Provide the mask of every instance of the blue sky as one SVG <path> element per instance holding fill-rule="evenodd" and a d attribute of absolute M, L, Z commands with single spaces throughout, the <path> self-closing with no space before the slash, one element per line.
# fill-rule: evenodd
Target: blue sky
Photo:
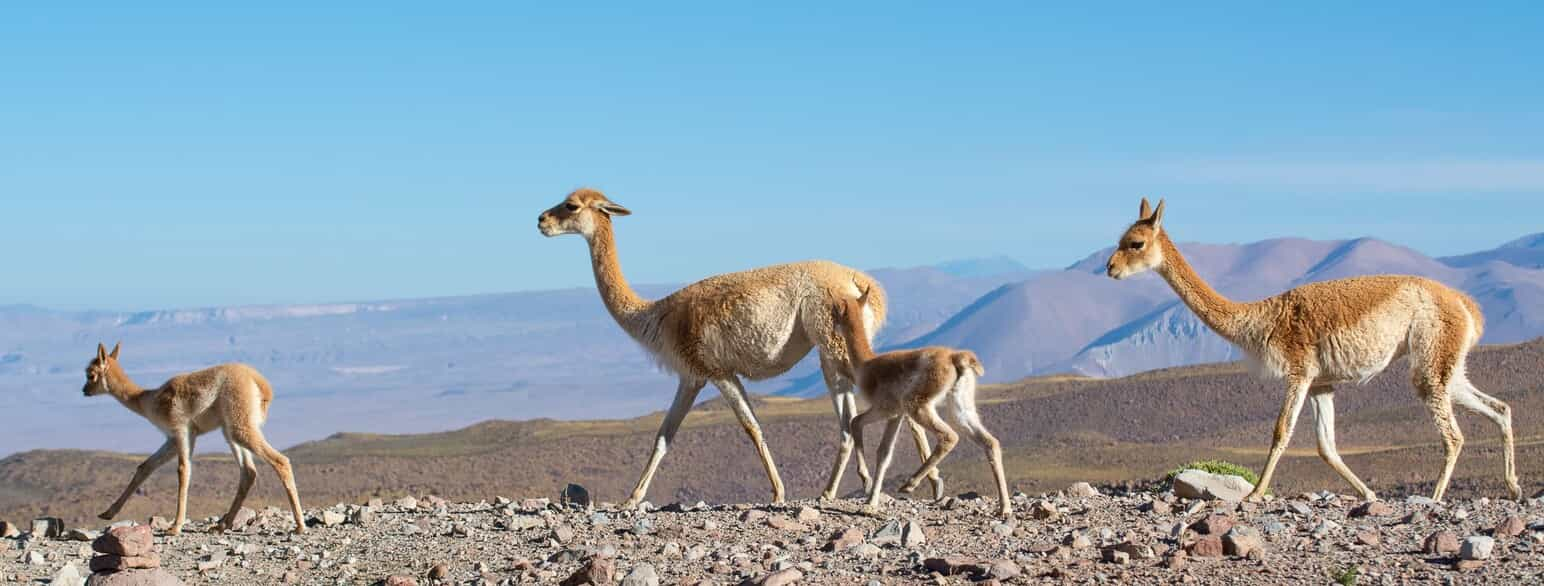
<path fill-rule="evenodd" d="M 394 298 L 590 285 L 582 241 L 539 237 L 534 217 L 576 185 L 598 186 L 636 212 L 618 227 L 624 264 L 634 282 L 670 282 L 788 260 L 823 257 L 862 267 L 926 264 L 953 258 L 1005 254 L 1033 266 L 1062 266 L 1112 242 L 1144 194 L 1169 198 L 1169 227 L 1180 239 L 1228 242 L 1287 235 L 1327 238 L 1373 235 L 1439 255 L 1485 248 L 1544 227 L 1544 38 L 1544 8 L 1535 3 L 1292 3 L 1288 6 L 1146 3 L 1075 7 L 998 3 L 732 3 L 565 5 L 341 3 L 13 5 L 0 14 L 0 245 L 5 261 L 0 302 L 117 309 Z"/>

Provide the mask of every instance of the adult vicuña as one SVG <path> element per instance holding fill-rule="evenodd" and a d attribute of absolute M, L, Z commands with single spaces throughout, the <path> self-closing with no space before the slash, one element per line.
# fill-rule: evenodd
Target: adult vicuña
<path fill-rule="evenodd" d="M 849 429 L 857 404 L 845 373 L 848 357 L 826 309 L 835 298 L 858 296 L 853 282 L 877 289 L 865 316 L 873 332 L 885 321 L 885 298 L 870 275 L 827 261 L 806 261 L 716 276 L 697 282 L 656 301 L 645 300 L 633 291 L 621 272 L 611 218 L 632 213 L 594 189 L 579 189 L 539 216 L 538 225 L 543 236 L 579 234 L 588 242 L 594 275 L 604 305 L 621 327 L 665 368 L 679 375 L 678 391 L 657 435 L 652 454 L 625 508 L 642 501 L 654 474 L 688 411 L 706 382 L 714 383 L 755 445 L 772 486 L 772 502 L 783 502 L 785 490 L 739 377 L 766 379 L 786 372 L 816 347 L 839 423 L 841 443 L 822 499 L 834 498 L 854 444 Z M 920 454 L 928 454 L 923 432 L 912 423 Z M 859 453 L 858 471 L 867 486 L 867 469 Z M 942 490 L 935 476 L 935 490 Z"/>
<path fill-rule="evenodd" d="M 178 500 L 176 517 L 169 534 L 178 535 L 185 522 L 192 453 L 197 437 L 218 428 L 222 429 L 241 471 L 238 489 L 230 508 L 216 529 L 229 528 L 256 480 L 256 458 L 260 457 L 272 466 L 285 487 L 295 519 L 297 533 L 304 533 L 305 524 L 289 459 L 266 442 L 260 428 L 266 419 L 273 392 L 269 384 L 254 368 L 241 364 L 226 364 L 175 376 L 156 389 L 144 390 L 128 377 L 118 362 L 120 348 L 117 344 L 109 354 L 100 343 L 95 357 L 88 366 L 83 393 L 87 396 L 109 394 L 127 408 L 147 419 L 168 437 L 165 443 L 139 466 L 125 491 L 100 517 L 106 521 L 116 517 L 130 497 L 151 473 L 175 456 L 178 460 Z"/>
<path fill-rule="evenodd" d="M 1503 436 L 1505 479 L 1513 499 L 1522 496 L 1515 469 L 1510 406 L 1478 390 L 1465 376 L 1465 359 L 1483 333 L 1483 314 L 1470 297 L 1430 279 L 1399 275 L 1367 276 L 1312 283 L 1260 301 L 1243 303 L 1226 299 L 1204 282 L 1184 259 L 1162 226 L 1164 201 L 1153 210 L 1144 197 L 1138 220 L 1124 233 L 1108 263 L 1108 275 L 1118 279 L 1155 269 L 1184 301 L 1210 328 L 1248 354 L 1263 374 L 1287 381 L 1287 395 L 1276 425 L 1266 466 L 1249 498 L 1257 501 L 1265 494 L 1306 398 L 1313 397 L 1319 456 L 1358 491 L 1366 501 L 1377 497 L 1344 463 L 1335 449 L 1333 383 L 1365 382 L 1400 357 L 1409 354 L 1413 384 L 1431 414 L 1445 446 L 1445 463 L 1432 498 L 1442 500 L 1464 440 L 1453 414 L 1453 401 L 1494 421 Z"/>
<path fill-rule="evenodd" d="M 937 347 L 893 351 L 876 355 L 872 348 L 864 317 L 870 291 L 866 288 L 858 299 L 839 298 L 832 304 L 833 316 L 847 343 L 854 370 L 853 377 L 870 408 L 856 417 L 852 427 L 860 454 L 864 447 L 864 426 L 876 419 L 884 419 L 886 427 L 877 455 L 878 463 L 872 484 L 864 486 L 868 492 L 867 509 L 876 511 L 901 421 L 906 418 L 919 422 L 938 436 L 937 447 L 900 490 L 910 493 L 926 475 L 936 473 L 937 466 L 958 442 L 958 434 L 938 416 L 937 407 L 947 397 L 946 413 L 984 449 L 995 479 L 1000 501 L 999 515 L 1006 518 L 1012 515 L 998 440 L 983 427 L 975 403 L 976 379 L 984 374 L 984 369 L 974 352 Z"/>

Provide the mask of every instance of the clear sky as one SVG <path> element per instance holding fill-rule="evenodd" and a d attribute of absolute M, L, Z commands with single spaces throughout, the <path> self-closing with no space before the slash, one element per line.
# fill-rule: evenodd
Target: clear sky
<path fill-rule="evenodd" d="M 636 212 L 618 227 L 624 265 L 634 282 L 674 282 L 781 261 L 823 256 L 860 267 L 926 264 L 952 258 L 1005 254 L 1033 266 L 1063 266 L 1114 240 L 1144 194 L 1169 198 L 1168 224 L 1179 239 L 1231 242 L 1285 235 L 1332 238 L 1373 235 L 1438 255 L 1476 250 L 1544 227 L 1544 3 L 1514 2 L 1139 3 L 1076 7 L 1010 3 L 624 3 L 377 3 L 34 3 L 6 6 L 0 20 L 0 303 L 126 309 L 248 303 L 314 302 L 462 294 L 591 284 L 582 240 L 540 238 L 534 218 L 576 185 L 598 186 Z"/>

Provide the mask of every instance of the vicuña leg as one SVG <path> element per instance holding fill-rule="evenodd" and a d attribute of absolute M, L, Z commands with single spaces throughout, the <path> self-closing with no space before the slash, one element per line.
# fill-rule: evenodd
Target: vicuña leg
<path fill-rule="evenodd" d="M 1377 500 L 1376 496 L 1349 468 L 1343 461 L 1338 453 L 1335 436 L 1335 416 L 1333 398 L 1333 388 L 1329 385 L 1315 385 L 1310 389 L 1311 399 L 1314 409 L 1318 451 L 1321 458 L 1356 490 L 1367 501 Z"/>
<path fill-rule="evenodd" d="M 153 472 L 172 459 L 176 454 L 176 443 L 169 438 L 161 447 L 138 466 L 131 480 L 119 498 L 104 512 L 98 516 L 105 520 L 111 520 L 117 516 L 130 498 Z"/>
<path fill-rule="evenodd" d="M 1298 417 L 1305 402 L 1311 384 L 1310 380 L 1294 377 L 1288 379 L 1288 392 L 1274 431 L 1273 440 L 1266 465 L 1261 475 L 1259 484 L 1246 498 L 1251 501 L 1263 500 L 1280 459 L 1288 445 Z"/>
<path fill-rule="evenodd" d="M 930 456 L 931 450 L 924 427 L 913 419 L 907 417 L 907 422 L 913 437 L 919 461 L 925 463 Z M 933 500 L 943 499 L 943 484 L 940 473 L 937 468 L 933 468 L 927 475 L 933 489 Z"/>
<path fill-rule="evenodd" d="M 713 381 L 738 418 L 740 423 L 754 444 L 772 486 L 772 504 L 784 503 L 784 488 L 769 448 L 766 443 L 761 429 L 743 387 L 736 376 Z"/>
<path fill-rule="evenodd" d="M 657 433 L 652 453 L 634 490 L 622 506 L 623 510 L 633 508 L 644 499 L 650 483 L 684 419 L 694 404 L 699 393 L 705 384 L 704 381 L 683 378 L 679 382 L 677 393 Z"/>
<path fill-rule="evenodd" d="M 191 455 L 194 441 L 190 433 L 183 431 L 173 437 L 178 461 L 178 489 L 176 513 L 173 525 L 168 532 L 171 535 L 179 535 L 186 520 L 187 504 L 187 498 L 191 474 Z"/>
<path fill-rule="evenodd" d="M 822 371 L 838 422 L 839 434 L 838 449 L 826 487 L 821 496 L 821 500 L 830 500 L 835 499 L 848 462 L 852 455 L 854 443 L 851 427 L 852 420 L 856 415 L 853 383 L 840 373 L 836 360 L 822 353 L 821 358 Z M 869 485 L 868 473 L 861 450 L 857 453 L 858 463 L 858 473 L 866 490 Z"/>
<path fill-rule="evenodd" d="M 232 436 L 241 446 L 268 463 L 274 470 L 285 489 L 296 525 L 296 533 L 305 533 L 305 522 L 290 459 L 269 444 L 256 426 L 242 426 L 244 427 L 232 430 Z"/>
<path fill-rule="evenodd" d="M 881 415 L 871 408 L 852 419 L 851 425 L 856 451 L 861 454 L 865 451 L 864 428 Z M 866 497 L 873 489 L 873 484 L 870 474 L 864 468 L 864 463 L 860 461 L 859 464 L 862 477 L 864 481 L 863 493 Z"/>
<path fill-rule="evenodd" d="M 228 511 L 222 518 L 216 529 L 222 531 L 231 529 L 237 514 L 243 504 L 256 480 L 257 472 L 254 453 L 239 444 L 227 430 L 226 437 L 232 451 L 236 463 L 240 469 L 240 478 L 236 494 Z"/>
<path fill-rule="evenodd" d="M 1455 377 L 1449 387 L 1452 392 L 1453 399 L 1467 408 L 1492 420 L 1498 427 L 1502 435 L 1504 454 L 1504 478 L 1513 499 L 1521 500 L 1524 496 L 1516 473 L 1514 455 L 1515 445 L 1510 407 L 1505 403 L 1478 390 L 1465 376 L 1460 375 Z"/>
<path fill-rule="evenodd" d="M 957 397 L 953 400 L 958 402 L 953 410 L 957 415 L 958 423 L 971 438 L 982 447 L 993 473 L 999 498 L 999 516 L 1006 518 L 1011 516 L 1011 506 L 1002 459 L 1000 443 L 984 426 L 980 420 L 979 415 L 974 408 L 973 401 L 964 397 Z"/>
<path fill-rule="evenodd" d="M 877 512 L 879 506 L 878 504 L 888 470 L 893 458 L 893 452 L 900 428 L 901 417 L 897 416 L 886 419 L 886 425 L 876 459 L 878 463 L 874 478 L 873 486 L 869 492 L 865 509 L 870 512 Z"/>
<path fill-rule="evenodd" d="M 912 416 L 918 423 L 934 432 L 938 437 L 938 446 L 925 460 L 922 465 L 898 491 L 908 493 L 915 489 L 929 474 L 935 472 L 938 465 L 958 443 L 959 435 L 938 417 L 935 404 L 927 404 L 913 412 Z"/>

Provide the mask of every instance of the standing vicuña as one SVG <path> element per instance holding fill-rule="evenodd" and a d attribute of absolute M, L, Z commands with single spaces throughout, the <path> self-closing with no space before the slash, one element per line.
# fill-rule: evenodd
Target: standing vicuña
<path fill-rule="evenodd" d="M 944 398 L 948 398 L 946 413 L 984 449 L 995 479 L 1000 501 L 999 516 L 1010 517 L 1011 510 L 999 443 L 983 426 L 975 405 L 976 378 L 985 374 L 982 365 L 974 352 L 937 347 L 893 351 L 877 355 L 873 351 L 863 318 L 870 291 L 865 289 L 858 299 L 840 298 L 832 305 L 833 317 L 847 342 L 854 369 L 853 377 L 869 407 L 852 422 L 857 448 L 862 454 L 865 425 L 874 419 L 883 419 L 886 423 L 884 435 L 878 450 L 878 466 L 871 485 L 865 484 L 868 491 L 867 509 L 876 511 L 901 421 L 910 417 L 939 436 L 936 448 L 899 491 L 910 492 L 929 474 L 936 474 L 937 466 L 958 442 L 959 435 L 938 416 L 937 407 Z"/>
<path fill-rule="evenodd" d="M 253 368 L 240 364 L 227 364 L 175 376 L 155 390 L 143 390 L 127 376 L 118 362 L 119 345 L 109 353 L 99 344 L 96 357 L 86 369 L 87 381 L 82 392 L 87 396 L 110 394 L 127 408 L 150 421 L 168 437 L 165 443 L 139 466 L 125 491 L 100 517 L 106 521 L 116 517 L 130 497 L 151 473 L 175 456 L 178 460 L 178 500 L 176 517 L 169 534 L 178 535 L 185 522 L 192 453 L 197 436 L 221 428 L 241 470 L 240 484 L 231 506 L 216 530 L 229 527 L 256 480 L 256 458 L 260 457 L 274 468 L 285 487 L 295 519 L 297 533 L 304 533 L 305 525 L 289 459 L 267 443 L 260 429 L 266 418 L 273 394 L 269 383 Z"/>
<path fill-rule="evenodd" d="M 849 425 L 857 407 L 851 384 L 843 374 L 848 358 L 825 308 L 835 299 L 857 295 L 853 282 L 877 289 L 864 317 L 873 332 L 885 321 L 885 299 L 872 278 L 857 270 L 826 261 L 808 261 L 720 275 L 694 283 L 660 300 L 648 301 L 636 294 L 621 273 L 611 218 L 632 213 L 593 189 L 579 189 L 539 216 L 538 225 L 542 235 L 580 234 L 589 244 L 593 272 L 602 301 L 617 323 L 664 367 L 680 376 L 677 393 L 656 437 L 653 452 L 625 508 L 640 502 L 678 429 L 706 381 L 715 384 L 753 442 L 772 485 L 772 502 L 783 502 L 785 490 L 739 378 L 766 379 L 789 371 L 813 348 L 818 348 L 822 370 L 838 417 L 841 441 L 822 499 L 834 498 L 853 446 Z M 920 454 L 928 452 L 922 431 L 912 423 Z M 867 471 L 860 453 L 858 471 L 867 485 Z M 935 489 L 942 490 L 935 475 Z"/>
<path fill-rule="evenodd" d="M 1343 462 L 1335 449 L 1333 383 L 1365 382 L 1403 355 L 1409 354 L 1413 385 L 1431 414 L 1444 442 L 1446 460 L 1432 498 L 1442 500 L 1464 440 L 1453 414 L 1454 401 L 1494 421 L 1503 435 L 1505 480 L 1514 499 L 1523 496 L 1515 473 L 1514 444 L 1509 405 L 1479 391 L 1465 376 L 1465 359 L 1482 335 L 1484 318 L 1477 304 L 1466 295 L 1434 281 L 1414 276 L 1388 275 L 1351 278 L 1308 284 L 1257 302 L 1241 303 L 1224 298 L 1201 279 L 1184 259 L 1162 226 L 1164 201 L 1153 210 L 1143 198 L 1139 218 L 1122 236 L 1108 264 L 1108 275 L 1117 279 L 1155 269 L 1184 301 L 1210 328 L 1248 354 L 1266 375 L 1287 380 L 1287 396 L 1277 422 L 1266 466 L 1250 498 L 1256 500 L 1264 496 L 1306 398 L 1311 395 L 1315 409 L 1319 456 L 1369 501 L 1377 497 Z"/>

